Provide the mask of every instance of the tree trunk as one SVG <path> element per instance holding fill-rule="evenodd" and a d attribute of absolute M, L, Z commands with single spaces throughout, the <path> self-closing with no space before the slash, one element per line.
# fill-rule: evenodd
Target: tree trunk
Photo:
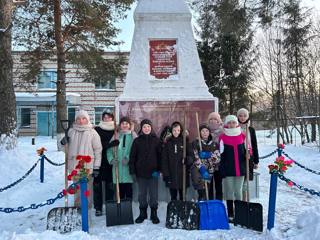
<path fill-rule="evenodd" d="M 13 149 L 16 145 L 16 101 L 13 84 L 13 62 L 11 52 L 11 35 L 12 13 L 12 9 L 13 5 L 12 0 L 0 0 L 0 28 L 3 29 L 0 33 L 0 97 L 0 136 L 1 134 L 0 143 L 0 148 L 4 147 L 7 149 Z"/>
<path fill-rule="evenodd" d="M 233 91 L 231 87 L 230 86 L 229 97 L 229 114 L 233 114 L 233 107 L 234 109 L 233 105 L 234 106 L 233 100 L 234 102 L 233 97 Z"/>
<path fill-rule="evenodd" d="M 66 69 L 65 71 L 66 63 L 66 55 L 64 49 L 64 42 L 62 34 L 61 15 L 61 0 L 55 0 L 54 3 L 54 24 L 55 38 L 57 49 L 57 77 L 56 100 L 56 114 L 57 134 L 63 133 L 62 127 L 59 120 L 63 120 L 67 119 L 67 113 L 66 92 L 66 80 L 65 82 L 66 74 Z"/>

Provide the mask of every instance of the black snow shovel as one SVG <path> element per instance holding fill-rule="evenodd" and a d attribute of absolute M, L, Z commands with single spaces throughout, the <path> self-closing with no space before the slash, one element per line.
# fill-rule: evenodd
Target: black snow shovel
<path fill-rule="evenodd" d="M 249 202 L 249 165 L 248 142 L 248 137 L 247 139 L 248 134 L 250 134 L 248 130 L 248 126 L 246 126 L 246 142 L 245 140 L 246 148 L 246 183 L 247 187 L 246 192 L 246 197 L 247 201 L 236 200 L 234 201 L 235 205 L 235 211 L 234 226 L 239 225 L 246 228 L 261 232 L 263 231 L 263 208 L 261 204 L 259 203 L 255 203 Z"/>
<path fill-rule="evenodd" d="M 134 224 L 133 219 L 132 205 L 132 201 L 130 200 L 120 200 L 119 179 L 119 175 L 118 164 L 117 164 L 113 166 L 115 167 L 116 186 L 116 201 L 107 201 L 106 204 L 106 226 L 126 225 L 133 224 Z M 114 160 L 117 160 L 117 156 L 118 146 L 114 147 Z M 117 138 L 116 135 L 116 129 L 115 132 L 115 138 Z"/>
<path fill-rule="evenodd" d="M 183 139 L 183 157 L 182 161 L 183 171 L 183 201 L 179 200 L 174 200 L 169 202 L 167 206 L 166 227 L 170 229 L 176 229 L 195 230 L 199 229 L 199 222 L 200 212 L 198 207 L 196 203 L 191 201 L 186 201 L 186 163 L 185 165 L 186 159 L 186 131 L 185 126 L 186 118 L 186 114 L 184 114 Z"/>
<path fill-rule="evenodd" d="M 65 233 L 70 232 L 76 230 L 82 230 L 81 211 L 81 207 L 68 207 L 68 197 L 66 193 L 65 198 L 65 207 L 57 207 L 50 210 L 47 216 L 47 230 L 57 231 L 61 233 Z M 68 132 L 73 122 L 69 120 L 61 120 L 60 122 L 63 129 L 64 129 L 65 135 L 64 137 L 65 141 L 64 148 L 65 146 L 65 189 L 69 188 L 68 187 L 68 182 L 67 178 L 68 170 Z"/>

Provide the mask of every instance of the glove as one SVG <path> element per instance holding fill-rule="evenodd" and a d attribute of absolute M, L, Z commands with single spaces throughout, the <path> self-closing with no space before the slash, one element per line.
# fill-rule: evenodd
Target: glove
<path fill-rule="evenodd" d="M 201 161 L 198 157 L 194 162 L 194 163 L 196 166 L 200 166 L 201 162 Z"/>
<path fill-rule="evenodd" d="M 111 162 L 111 165 L 116 165 L 120 162 L 116 159 L 113 159 Z"/>
<path fill-rule="evenodd" d="M 202 159 L 207 159 L 211 158 L 211 154 L 213 154 L 209 151 L 200 151 L 199 154 L 199 158 Z"/>
<path fill-rule="evenodd" d="M 62 145 L 66 145 L 69 141 L 69 137 L 63 137 L 60 142 L 61 144 Z"/>
<path fill-rule="evenodd" d="M 213 164 L 217 164 L 220 163 L 221 159 L 219 151 L 216 150 L 213 154 L 212 152 L 212 160 Z"/>
<path fill-rule="evenodd" d="M 154 178 L 158 178 L 160 176 L 160 172 L 158 171 L 154 171 L 152 174 L 153 179 Z"/>
<path fill-rule="evenodd" d="M 129 161 L 129 158 L 128 160 L 125 156 L 125 158 L 123 158 L 122 163 L 122 165 L 127 165 Z"/>
<path fill-rule="evenodd" d="M 108 148 L 115 147 L 117 147 L 119 144 L 120 143 L 118 139 L 114 139 L 116 140 L 111 141 L 108 146 Z"/>
<path fill-rule="evenodd" d="M 201 175 L 202 179 L 206 180 L 210 180 L 211 178 L 208 171 L 204 165 L 201 165 L 200 169 L 199 167 L 199 171 Z"/>
<path fill-rule="evenodd" d="M 97 178 L 98 177 L 100 173 L 99 169 L 93 169 L 92 176 L 92 177 Z"/>
<path fill-rule="evenodd" d="M 169 176 L 165 176 L 164 175 L 163 180 L 166 184 L 170 184 L 171 182 L 171 178 Z"/>

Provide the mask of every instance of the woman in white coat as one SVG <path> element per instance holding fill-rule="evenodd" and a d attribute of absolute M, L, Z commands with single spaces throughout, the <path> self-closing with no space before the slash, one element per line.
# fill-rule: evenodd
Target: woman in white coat
<path fill-rule="evenodd" d="M 88 114 L 85 110 L 81 110 L 76 113 L 75 117 L 75 121 L 72 127 L 68 132 L 68 167 L 69 173 L 74 170 L 79 161 L 75 160 L 78 155 L 89 156 L 91 157 L 91 162 L 87 163 L 85 167 L 90 170 L 89 175 L 90 173 L 88 188 L 92 194 L 92 181 L 91 174 L 95 172 L 98 172 L 101 164 L 102 147 L 99 135 L 94 129 L 90 121 L 90 118 Z M 80 206 L 80 195 L 76 193 L 75 200 L 75 206 Z M 92 203 L 91 197 L 89 200 L 89 207 L 91 207 Z"/>

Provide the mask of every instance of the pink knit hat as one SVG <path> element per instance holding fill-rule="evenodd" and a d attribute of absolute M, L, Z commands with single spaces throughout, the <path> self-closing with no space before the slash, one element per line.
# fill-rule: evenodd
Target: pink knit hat
<path fill-rule="evenodd" d="M 208 116 L 208 121 L 209 123 L 210 119 L 214 119 L 213 118 L 217 119 L 219 123 L 222 123 L 221 117 L 219 113 L 215 112 L 211 112 Z"/>

